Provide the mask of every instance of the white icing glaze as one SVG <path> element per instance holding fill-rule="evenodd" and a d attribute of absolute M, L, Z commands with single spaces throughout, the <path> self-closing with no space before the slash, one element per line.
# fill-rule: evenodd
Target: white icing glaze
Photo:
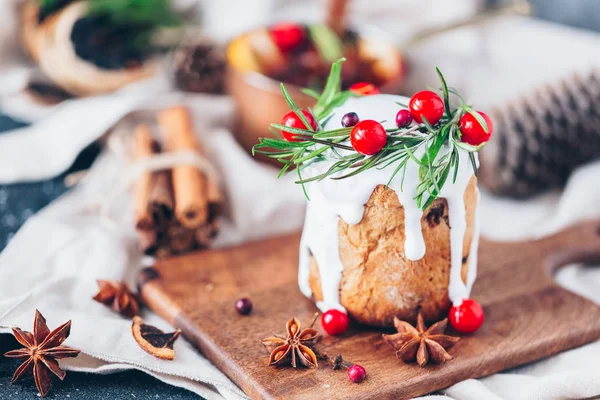
<path fill-rule="evenodd" d="M 372 168 L 353 177 L 340 180 L 325 179 L 319 182 L 313 182 L 306 185 L 309 200 L 301 243 L 299 266 L 299 287 L 305 296 L 310 297 L 309 275 L 310 253 L 314 256 L 318 265 L 324 299 L 316 305 L 323 311 L 333 308 L 343 309 L 339 301 L 339 288 L 343 267 L 339 256 L 338 227 L 339 217 L 351 225 L 359 223 L 363 216 L 365 205 L 377 184 L 388 185 L 393 168 L 382 169 Z M 466 226 L 464 192 L 473 173 L 467 151 L 459 150 L 459 169 L 456 182 L 450 176 L 438 195 L 447 199 L 449 208 L 451 259 L 449 297 L 454 304 L 458 304 L 468 296 L 476 275 L 477 252 L 479 228 L 476 216 L 475 233 L 470 249 L 468 278 L 466 286 L 461 277 L 463 239 Z M 422 212 L 414 199 L 419 181 L 418 164 L 408 160 L 403 185 L 401 174 L 396 175 L 389 185 L 397 194 L 405 214 L 405 234 L 404 253 L 409 260 L 417 261 L 425 255 L 426 250 L 421 228 Z M 403 107 L 396 103 L 408 104 L 409 98 L 392 95 L 378 95 L 350 99 L 333 111 L 335 115 L 328 121 L 325 129 L 341 128 L 341 117 L 347 112 L 356 112 L 361 120 L 372 119 L 381 122 L 386 129 L 395 128 L 395 114 Z M 303 172 L 304 177 L 314 176 L 327 170 L 332 163 L 325 161 L 308 166 Z M 425 152 L 422 146 L 413 152 L 418 158 Z M 444 146 L 440 151 L 439 158 L 448 151 Z"/>

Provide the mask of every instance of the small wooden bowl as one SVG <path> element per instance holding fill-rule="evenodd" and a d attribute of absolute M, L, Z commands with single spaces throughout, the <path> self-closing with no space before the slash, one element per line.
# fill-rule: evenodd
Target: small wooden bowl
<path fill-rule="evenodd" d="M 74 24 L 86 14 L 86 2 L 74 2 L 38 24 L 39 6 L 38 1 L 30 0 L 24 4 L 21 10 L 21 41 L 25 50 L 34 61 L 38 63 L 43 72 L 58 86 L 74 95 L 83 96 L 112 92 L 132 82 L 152 76 L 156 70 L 156 64 L 150 61 L 139 67 L 126 69 L 112 70 L 103 69 L 78 57 L 70 37 Z"/>
<path fill-rule="evenodd" d="M 238 109 L 238 119 L 235 135 L 240 144 L 248 151 L 258 142 L 258 138 L 272 136 L 269 130 L 269 125 L 274 122 L 279 122 L 283 116 L 290 110 L 281 92 L 280 83 L 260 72 L 260 67 L 248 44 L 249 35 L 257 31 L 251 31 L 237 37 L 230 42 L 227 48 L 227 55 L 228 67 L 226 77 L 226 83 L 227 89 L 236 102 Z M 404 78 L 404 66 L 402 57 L 399 51 L 389 39 L 384 39 L 384 34 L 374 28 L 361 30 L 358 48 L 361 56 L 376 60 L 375 65 L 381 75 L 386 77 L 386 83 L 380 86 L 380 90 L 385 93 L 397 93 L 401 88 Z M 315 100 L 301 92 L 301 88 L 292 84 L 286 84 L 286 88 L 297 104 L 302 108 L 313 105 Z"/>

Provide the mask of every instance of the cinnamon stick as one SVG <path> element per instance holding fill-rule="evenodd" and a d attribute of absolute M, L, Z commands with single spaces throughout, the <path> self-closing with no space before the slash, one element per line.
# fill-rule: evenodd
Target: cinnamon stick
<path fill-rule="evenodd" d="M 144 172 L 138 179 L 135 186 L 134 202 L 135 212 L 135 225 L 137 229 L 144 230 L 152 230 L 155 226 L 152 214 L 149 205 L 149 199 L 152 177 L 152 172 Z M 134 130 L 134 138 L 133 157 L 136 160 L 151 156 L 154 152 L 152 135 L 148 126 L 140 123 Z"/>
<path fill-rule="evenodd" d="M 195 231 L 195 238 L 196 242 L 200 248 L 204 248 L 208 246 L 217 235 L 220 227 L 219 221 L 215 219 L 212 223 L 203 226 L 199 228 Z"/>
<path fill-rule="evenodd" d="M 194 231 L 186 228 L 180 225 L 173 225 L 169 228 L 168 232 L 169 248 L 175 253 L 182 253 L 186 251 L 191 250 L 194 246 Z"/>
<path fill-rule="evenodd" d="M 156 251 L 158 247 L 158 244 L 156 232 L 152 230 L 137 230 L 138 242 L 139 248 L 142 253 L 146 255 L 153 255 Z"/>
<path fill-rule="evenodd" d="M 341 37 L 344 33 L 346 28 L 346 18 L 348 7 L 349 0 L 329 0 L 326 18 L 326 24 Z"/>
<path fill-rule="evenodd" d="M 174 213 L 174 205 L 173 192 L 171 180 L 171 171 L 160 171 L 154 173 L 151 180 L 149 198 L 149 206 L 155 223 L 156 229 L 165 229 L 172 221 Z"/>
<path fill-rule="evenodd" d="M 175 202 L 175 215 L 183 227 L 190 229 L 196 229 L 208 220 L 208 192 L 206 176 L 193 165 L 176 165 L 172 171 L 172 179 Z M 164 136 L 164 142 L 168 151 L 174 152 L 187 150 L 202 151 L 196 140 L 189 111 L 184 106 L 174 106 L 159 113 L 158 120 Z"/>

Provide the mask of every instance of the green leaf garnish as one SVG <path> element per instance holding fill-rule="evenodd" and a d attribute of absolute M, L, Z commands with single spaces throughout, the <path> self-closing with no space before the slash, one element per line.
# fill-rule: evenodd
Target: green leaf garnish
<path fill-rule="evenodd" d="M 387 143 L 379 153 L 369 157 L 356 152 L 348 141 L 353 127 L 329 129 L 324 128 L 334 115 L 334 109 L 344 103 L 353 93 L 341 90 L 341 65 L 344 59 L 339 59 L 333 63 L 323 92 L 319 94 L 312 90 L 304 90 L 303 93 L 318 99 L 314 107 L 308 109 L 318 122 L 318 129 L 313 130 L 306 118 L 283 84 L 281 88 L 283 95 L 290 107 L 304 123 L 306 129 L 293 128 L 278 124 L 271 124 L 271 130 L 288 132 L 301 141 L 289 142 L 281 139 L 261 138 L 252 151 L 275 159 L 283 164 L 280 175 L 295 167 L 298 175 L 297 183 L 302 185 L 307 196 L 305 184 L 328 178 L 338 180 L 350 178 L 372 168 L 391 169 L 388 186 L 397 175 L 401 174 L 401 191 L 403 186 L 408 163 L 415 162 L 418 166 L 419 181 L 415 191 L 415 200 L 418 206 L 424 210 L 431 205 L 439 195 L 452 174 L 452 183 L 456 182 L 459 169 L 461 150 L 468 153 L 474 173 L 478 174 L 475 155 L 485 144 L 474 146 L 460 141 L 461 135 L 459 124 L 460 118 L 470 112 L 486 128 L 484 119 L 467 105 L 454 89 L 447 87 L 446 82 L 440 71 L 436 69 L 440 79 L 445 112 L 440 121 L 432 126 L 424 117 L 422 123 L 406 128 L 397 128 L 387 129 Z M 310 164 L 329 160 L 331 164 L 327 170 L 314 176 L 304 178 L 300 171 Z M 454 107 L 450 102 L 450 94 L 456 95 L 460 101 L 460 107 Z M 415 152 L 422 150 L 417 157 Z"/>

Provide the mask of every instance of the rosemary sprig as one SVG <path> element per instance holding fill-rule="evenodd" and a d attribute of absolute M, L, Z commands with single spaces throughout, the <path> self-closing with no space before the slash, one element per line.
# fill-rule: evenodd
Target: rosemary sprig
<path fill-rule="evenodd" d="M 444 104 L 444 114 L 439 122 L 432 126 L 424 117 L 422 123 L 406 128 L 387 129 L 387 143 L 379 153 L 368 157 L 357 152 L 350 146 L 349 139 L 352 128 L 322 129 L 333 115 L 332 111 L 355 94 L 341 90 L 341 65 L 345 59 L 340 59 L 332 64 L 331 71 L 323 91 L 320 95 L 311 89 L 303 91 L 317 100 L 311 111 L 319 126 L 317 130 L 313 129 L 282 83 L 282 92 L 288 104 L 307 128 L 301 129 L 271 123 L 272 130 L 290 132 L 297 141 L 289 142 L 282 139 L 260 138 L 259 143 L 254 146 L 253 153 L 259 153 L 275 159 L 283 164 L 280 176 L 295 166 L 298 176 L 297 183 L 302 185 L 305 192 L 304 184 L 329 178 L 336 180 L 347 179 L 372 168 L 391 169 L 388 186 L 397 175 L 401 174 L 401 190 L 403 185 L 408 162 L 415 162 L 419 167 L 419 182 L 417 186 L 415 199 L 419 207 L 424 210 L 437 198 L 449 178 L 456 182 L 460 160 L 459 149 L 468 152 L 474 174 L 478 173 L 474 155 L 483 145 L 475 147 L 460 141 L 459 119 L 466 113 L 471 113 L 487 132 L 487 127 L 482 117 L 471 109 L 454 89 L 448 87 L 440 70 L 436 68 L 441 84 L 442 97 Z M 327 170 L 315 176 L 303 177 L 302 172 L 309 164 L 328 160 L 331 164 Z M 460 101 L 458 106 L 452 104 L 450 100 L 451 93 Z M 423 150 L 422 156 L 417 156 L 417 150 Z M 445 151 L 440 155 L 443 147 Z"/>

